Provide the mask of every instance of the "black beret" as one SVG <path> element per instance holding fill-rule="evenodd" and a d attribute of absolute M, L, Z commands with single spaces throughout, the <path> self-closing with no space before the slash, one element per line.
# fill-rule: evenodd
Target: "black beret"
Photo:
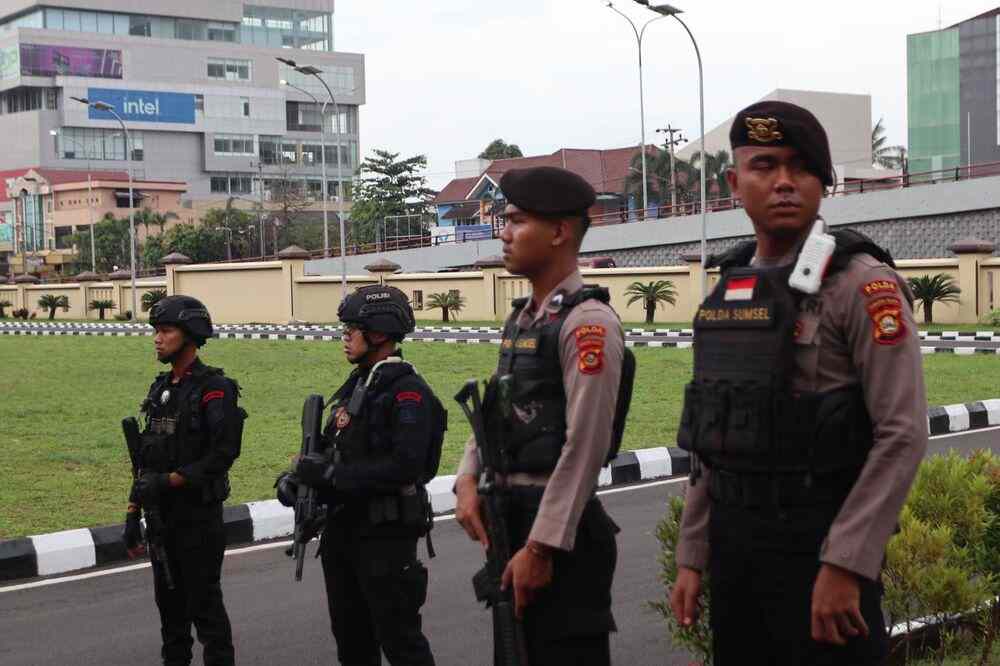
<path fill-rule="evenodd" d="M 745 108 L 737 114 L 730 131 L 730 142 L 733 149 L 746 146 L 786 146 L 796 148 L 804 159 L 808 170 L 819 178 L 825 186 L 834 186 L 835 177 L 827 134 L 817 119 L 810 111 L 791 103 L 779 101 L 762 101 Z"/>
<path fill-rule="evenodd" d="M 501 179 L 499 186 L 507 201 L 525 211 L 545 215 L 577 214 L 584 212 L 592 206 L 596 200 L 596 193 L 592 186 L 580 176 L 566 169 L 543 166 L 541 167 L 508 170 Z"/>

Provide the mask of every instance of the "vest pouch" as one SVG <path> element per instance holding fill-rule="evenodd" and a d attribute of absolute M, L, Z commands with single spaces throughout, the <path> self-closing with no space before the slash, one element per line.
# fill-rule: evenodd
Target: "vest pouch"
<path fill-rule="evenodd" d="M 723 447 L 727 455 L 737 457 L 760 456 L 768 448 L 772 394 L 771 390 L 758 385 L 734 386 L 729 395 L 728 421 L 726 425 Z"/>
<path fill-rule="evenodd" d="M 173 437 L 167 434 L 148 432 L 141 434 L 141 454 L 142 466 L 144 470 L 160 473 L 173 471 L 174 466 L 173 461 L 172 441 Z"/>
<path fill-rule="evenodd" d="M 720 382 L 709 384 L 704 384 L 700 387 L 701 397 L 699 402 L 700 408 L 698 413 L 694 415 L 697 436 L 695 440 L 694 449 L 696 453 L 711 456 L 723 453 L 727 427 L 727 417 L 730 399 L 728 384 Z"/>
<path fill-rule="evenodd" d="M 509 468 L 512 471 L 528 473 L 548 473 L 554 469 L 561 455 L 563 445 L 565 441 L 565 431 L 557 432 L 543 432 L 518 448 L 516 456 L 510 461 Z"/>
<path fill-rule="evenodd" d="M 680 448 L 689 452 L 693 451 L 698 438 L 697 421 L 701 408 L 700 404 L 701 394 L 699 384 L 691 382 L 684 387 L 684 400 L 679 428 L 677 436 L 677 443 Z"/>
<path fill-rule="evenodd" d="M 372 497 L 368 500 L 368 518 L 370 526 L 376 526 L 388 523 L 398 522 L 400 519 L 400 504 L 399 499 L 395 496 L 380 495 Z"/>
<path fill-rule="evenodd" d="M 424 486 L 407 486 L 402 489 L 399 498 L 399 508 L 400 522 L 403 527 L 410 528 L 421 536 L 427 532 L 428 524 L 428 517 L 430 510 L 430 503 L 429 496 Z"/>
<path fill-rule="evenodd" d="M 865 462 L 874 440 L 873 426 L 860 390 L 855 388 L 829 392 L 821 396 L 816 411 L 816 434 L 812 465 L 817 474 L 827 474 L 846 469 L 861 467 Z"/>

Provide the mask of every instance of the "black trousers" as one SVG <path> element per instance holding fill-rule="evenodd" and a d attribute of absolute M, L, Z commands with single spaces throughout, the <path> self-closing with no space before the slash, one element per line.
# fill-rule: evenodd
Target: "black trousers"
<path fill-rule="evenodd" d="M 609 633 L 617 630 L 611 609 L 611 590 L 617 559 L 616 535 L 619 529 L 604 510 L 598 499 L 594 498 L 586 505 L 578 527 L 574 548 L 571 552 L 557 551 L 553 558 L 553 582 L 537 594 L 533 603 L 525 611 L 523 622 L 530 663 L 534 666 L 569 664 L 576 666 L 604 666 L 610 664 Z M 540 493 L 515 492 L 510 501 L 507 513 L 512 550 L 515 554 L 526 542 L 537 513 Z"/>
<path fill-rule="evenodd" d="M 840 646 L 813 641 L 811 637 L 811 602 L 813 586 L 820 567 L 819 556 L 820 548 L 841 503 L 784 509 L 780 517 L 774 508 L 749 508 L 729 505 L 716 501 L 712 504 L 710 520 L 710 590 L 711 600 L 710 619 L 713 632 L 714 663 L 718 666 L 753 664 L 780 666 L 862 666 L 880 664 L 887 653 L 887 636 L 880 604 L 882 584 L 861 578 L 861 611 L 870 632 L 869 639 L 859 636 Z"/>
<path fill-rule="evenodd" d="M 349 524 L 335 524 L 328 526 L 322 537 L 322 560 L 332 631 L 337 644 L 338 660 L 345 666 L 380 666 L 382 651 L 392 666 L 431 666 L 435 663 L 427 640 L 422 631 L 420 609 L 427 599 L 428 571 L 416 556 L 417 537 L 364 535 Z"/>
<path fill-rule="evenodd" d="M 171 516 L 167 523 L 165 546 L 175 588 L 169 591 L 164 581 L 160 563 L 153 563 L 155 598 L 161 616 L 162 654 L 163 664 L 170 666 L 185 666 L 191 663 L 193 640 L 191 633 L 192 623 L 203 646 L 204 664 L 208 666 L 232 666 L 235 662 L 231 626 L 223 601 L 221 586 L 221 572 L 225 546 L 225 534 L 222 517 L 222 506 L 220 502 L 217 506 L 203 507 L 196 516 Z"/>

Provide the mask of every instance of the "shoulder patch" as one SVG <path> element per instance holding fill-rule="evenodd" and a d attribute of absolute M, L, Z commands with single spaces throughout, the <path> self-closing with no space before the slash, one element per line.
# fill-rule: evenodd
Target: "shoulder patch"
<path fill-rule="evenodd" d="M 898 293 L 899 289 L 898 285 L 895 281 L 887 279 L 881 279 L 869 282 L 861 287 L 861 293 L 867 297 L 871 297 L 881 293 Z"/>
<path fill-rule="evenodd" d="M 418 403 L 422 403 L 423 396 L 418 391 L 404 391 L 396 394 L 395 398 L 397 403 L 401 404 L 405 402 Z"/>
<path fill-rule="evenodd" d="M 876 343 L 883 345 L 896 345 L 906 336 L 906 326 L 902 313 L 902 303 L 897 296 L 883 296 L 867 304 L 866 308 L 873 325 L 873 336 Z"/>
<path fill-rule="evenodd" d="M 596 325 L 581 325 L 574 331 L 574 335 L 578 343 L 583 339 L 593 337 L 605 339 L 607 332 L 604 326 Z"/>
<path fill-rule="evenodd" d="M 603 370 L 604 364 L 604 351 L 603 342 L 599 345 L 589 346 L 580 348 L 578 354 L 578 368 L 581 373 L 591 375 L 598 374 Z"/>
<path fill-rule="evenodd" d="M 225 392 L 221 390 L 215 390 L 207 392 L 202 396 L 201 403 L 203 405 L 213 400 L 225 398 Z"/>

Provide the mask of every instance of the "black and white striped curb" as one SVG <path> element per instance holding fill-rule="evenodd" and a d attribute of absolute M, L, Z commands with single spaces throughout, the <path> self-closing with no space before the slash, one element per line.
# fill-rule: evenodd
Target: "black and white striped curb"
<path fill-rule="evenodd" d="M 928 411 L 928 429 L 931 436 L 985 428 L 1000 425 L 1000 398 L 961 404 L 942 406 L 929 406 Z"/>
<path fill-rule="evenodd" d="M 977 341 L 1000 342 L 1000 331 L 987 331 L 965 332 L 949 331 L 935 332 L 919 331 L 919 336 L 921 340 L 930 341 Z"/>
<path fill-rule="evenodd" d="M 123 524 L 93 528 L 76 529 L 9 540 L 0 542 L 0 581 L 4 581 L 52 575 L 123 561 L 127 556 L 121 537 Z M 687 474 L 690 470 L 690 459 L 687 453 L 676 448 L 659 447 L 622 452 L 599 473 L 598 487 L 609 487 Z M 293 510 L 283 506 L 275 499 L 224 507 L 224 518 L 227 546 L 286 537 L 293 533 Z M 436 476 L 427 486 L 435 515 L 443 515 L 455 510 L 455 497 L 452 491 L 455 475 Z"/>
<path fill-rule="evenodd" d="M 921 353 L 925 355 L 932 354 L 978 355 L 996 355 L 1000 354 L 1000 347 L 995 348 L 991 347 L 937 347 L 921 346 Z"/>

